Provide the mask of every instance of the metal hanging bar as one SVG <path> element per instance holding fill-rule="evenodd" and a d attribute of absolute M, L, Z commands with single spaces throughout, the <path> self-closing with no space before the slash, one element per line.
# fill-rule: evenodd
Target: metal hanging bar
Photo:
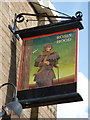
<path fill-rule="evenodd" d="M 17 26 L 17 22 L 20 23 L 24 21 L 25 20 L 25 16 L 36 16 L 37 18 L 40 17 L 55 18 L 60 18 L 69 20 L 74 21 L 81 21 L 82 19 L 83 14 L 81 13 L 83 12 L 79 11 L 75 13 L 75 16 L 70 17 L 72 16 L 56 16 L 48 15 L 45 13 L 34 14 L 28 13 L 21 13 L 17 15 L 16 13 L 14 19 L 14 25 L 12 29 L 11 25 L 8 25 L 8 27 L 13 34 L 15 38 L 19 40 L 19 38 L 17 34 L 15 34 Z M 26 22 L 31 21 L 36 21 L 38 20 L 34 20 L 32 19 L 33 20 L 29 19 L 31 20 L 27 19 Z M 64 15 L 65 15 L 65 14 L 64 13 Z M 45 19 L 45 21 L 46 21 L 46 20 Z M 47 19 L 47 21 L 48 21 L 48 20 Z M 55 20 L 54 19 L 54 21 L 55 21 Z"/>

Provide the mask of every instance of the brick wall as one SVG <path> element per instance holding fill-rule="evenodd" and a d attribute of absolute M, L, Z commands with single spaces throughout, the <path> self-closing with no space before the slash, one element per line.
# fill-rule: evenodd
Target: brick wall
<path fill-rule="evenodd" d="M 56 105 L 51 106 L 39 107 L 39 113 L 38 117 L 41 118 L 56 118 L 56 113 L 57 109 L 56 111 Z M 52 113 L 52 114 L 51 115 L 51 113 Z"/>
<path fill-rule="evenodd" d="M 9 23 L 12 27 L 13 26 L 14 18 L 15 13 L 26 12 L 27 14 L 27 12 L 31 13 L 35 13 L 33 9 L 27 1 L 25 2 L 0 2 L 0 30 L 1 28 L 0 33 L 0 85 L 6 82 L 9 82 L 15 84 L 17 87 L 17 79 L 19 71 L 19 67 L 20 63 L 19 62 L 21 50 L 21 39 L 20 41 L 16 40 L 13 39 L 13 35 L 12 34 L 8 28 Z M 30 114 L 33 109 L 36 110 L 36 117 L 38 113 L 38 117 L 41 118 L 54 118 L 56 115 L 56 106 L 51 106 L 51 108 L 48 106 L 44 106 L 46 107 L 42 107 L 35 109 L 34 107 L 31 111 L 31 109 L 27 109 L 23 110 L 23 114 L 22 117 L 25 118 L 30 118 L 30 116 L 34 116 L 35 118 L 35 114 L 32 113 L 32 115 Z M 1 102 L 0 103 L 0 109 L 1 111 L 1 106 L 10 101 L 11 101 L 12 97 L 12 91 L 13 91 L 12 87 L 8 87 L 10 86 L 6 87 L 3 87 L 0 91 L 0 101 L 3 101 Z M 36 22 L 30 21 L 32 22 L 27 22 L 19 23 L 17 24 L 17 28 L 20 29 L 31 27 L 34 27 L 38 25 L 46 24 L 48 23 L 43 23 L 34 21 Z M 31 19 L 36 19 L 36 17 L 31 17 Z M 12 115 L 12 118 L 17 116 Z M 41 17 L 40 19 L 42 19 Z"/>

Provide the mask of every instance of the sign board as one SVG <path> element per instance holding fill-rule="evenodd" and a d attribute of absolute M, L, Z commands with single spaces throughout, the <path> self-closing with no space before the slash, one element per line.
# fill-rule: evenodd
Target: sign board
<path fill-rule="evenodd" d="M 71 30 L 70 30 L 62 32 L 58 32 L 45 35 L 38 36 L 29 38 L 23 40 L 22 49 L 22 54 L 21 67 L 19 79 L 20 83 L 18 87 L 20 89 L 22 84 L 21 82 L 25 80 L 28 81 L 27 86 L 28 87 L 23 89 L 43 87 L 47 87 L 60 84 L 60 85 L 65 84 L 77 82 L 77 41 L 78 31 L 77 29 L 73 29 Z M 26 60 L 28 63 L 25 64 Z"/>
<path fill-rule="evenodd" d="M 20 98 L 24 108 L 29 107 L 33 107 L 45 105 L 60 103 L 78 101 L 83 100 L 77 92 L 77 66 L 78 46 L 78 27 L 66 30 L 58 30 L 56 27 L 57 31 L 53 32 L 51 32 L 55 29 L 52 27 L 52 31 L 51 29 L 46 33 L 44 32 L 36 35 L 28 36 L 28 35 L 22 38 L 22 52 L 20 64 L 20 70 L 18 82 L 18 97 Z M 19 97 L 22 96 L 22 98 Z M 67 100 L 64 99 L 68 98 L 67 99 Z"/>

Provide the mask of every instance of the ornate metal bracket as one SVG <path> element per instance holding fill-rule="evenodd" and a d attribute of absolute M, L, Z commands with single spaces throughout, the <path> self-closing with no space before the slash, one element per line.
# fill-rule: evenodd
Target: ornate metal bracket
<path fill-rule="evenodd" d="M 44 13 L 43 15 L 43 13 L 37 14 L 23 13 L 21 13 L 17 15 L 15 13 L 14 21 L 14 25 L 12 29 L 11 25 L 8 25 L 8 27 L 13 34 L 15 38 L 19 40 L 19 39 L 18 35 L 15 34 L 17 26 L 17 22 L 20 23 L 24 21 L 25 20 L 25 16 L 36 16 L 38 19 L 38 17 L 42 17 L 55 18 L 60 18 L 69 20 L 74 21 L 72 20 L 76 21 L 74 20 L 79 21 L 83 20 L 82 19 L 83 14 L 81 13 L 83 12 L 79 11 L 75 13 L 75 18 L 74 16 L 70 17 L 72 16 L 54 16 L 48 15 Z M 29 20 L 31 21 L 38 21 L 36 20 Z M 26 20 L 26 22 L 30 21 L 28 20 Z"/>
<path fill-rule="evenodd" d="M 13 34 L 13 38 L 16 39 L 18 39 L 19 41 L 19 39 L 18 35 L 15 34 L 17 26 L 17 22 L 16 19 L 17 15 L 15 14 L 14 20 L 14 24 L 12 29 L 11 25 L 8 25 L 8 27 Z"/>

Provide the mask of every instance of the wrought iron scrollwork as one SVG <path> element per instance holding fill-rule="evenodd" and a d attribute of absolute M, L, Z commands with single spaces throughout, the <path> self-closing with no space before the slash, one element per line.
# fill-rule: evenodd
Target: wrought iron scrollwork
<path fill-rule="evenodd" d="M 15 33 L 17 26 L 17 22 L 20 23 L 24 21 L 25 20 L 25 16 L 29 16 L 42 17 L 55 18 L 59 18 L 71 20 L 74 21 L 72 20 L 77 21 L 81 21 L 82 19 L 83 14 L 81 13 L 83 12 L 79 11 L 75 13 L 75 16 L 70 17 L 72 16 L 66 16 L 66 13 L 65 16 L 56 16 L 48 15 L 45 13 L 35 14 L 25 13 L 21 13 L 17 15 L 15 13 L 14 24 L 13 29 L 9 24 L 8 27 L 13 34 L 14 34 L 15 38 L 19 39 L 19 38 Z M 33 20 L 32 18 L 32 21 L 36 21 L 38 20 Z M 27 23 L 29 20 L 26 20 Z M 31 22 L 31 19 L 30 20 Z"/>
<path fill-rule="evenodd" d="M 25 16 L 30 16 L 43 17 L 56 18 L 69 19 L 73 19 L 82 20 L 82 17 L 83 15 L 81 11 L 79 11 L 75 13 L 75 18 L 73 15 L 72 17 L 68 16 L 54 16 L 48 15 L 44 13 L 43 15 L 43 13 L 37 14 L 23 13 L 19 13 L 21 14 L 16 15 L 15 20 L 15 22 L 19 22 L 19 23 L 24 21 L 25 20 Z M 32 21 L 33 21 L 33 20 L 32 19 Z"/>
<path fill-rule="evenodd" d="M 25 19 L 23 15 L 24 14 L 20 14 L 18 15 L 17 15 L 15 19 L 16 19 L 16 22 L 20 22 L 19 23 L 24 21 Z"/>
<path fill-rule="evenodd" d="M 25 13 L 21 13 L 17 15 L 15 19 L 16 19 L 16 22 L 20 22 L 19 23 L 24 21 L 25 20 L 25 16 L 36 16 L 37 17 L 42 16 L 43 18 L 43 14 L 33 14 Z"/>
<path fill-rule="evenodd" d="M 78 20 L 82 20 L 83 15 L 81 11 L 79 11 L 75 13 L 75 15 L 77 19 Z"/>

